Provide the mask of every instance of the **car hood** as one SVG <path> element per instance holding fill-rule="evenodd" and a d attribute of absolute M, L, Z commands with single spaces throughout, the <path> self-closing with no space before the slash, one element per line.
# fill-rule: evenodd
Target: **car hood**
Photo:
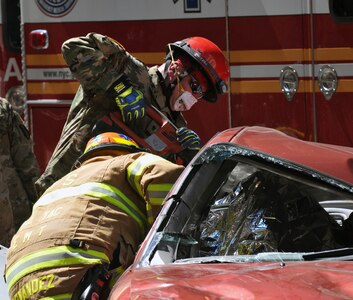
<path fill-rule="evenodd" d="M 264 299 L 309 299 L 353 299 L 353 262 L 304 262 L 296 263 L 290 262 L 283 264 L 278 263 L 228 264 L 190 264 L 162 266 L 141 268 L 128 271 L 118 283 L 112 293 L 111 299 L 168 299 L 174 298 L 189 299 L 213 299 L 217 298 L 238 299 L 254 299 L 260 297 Z M 119 295 L 125 295 L 120 298 Z"/>

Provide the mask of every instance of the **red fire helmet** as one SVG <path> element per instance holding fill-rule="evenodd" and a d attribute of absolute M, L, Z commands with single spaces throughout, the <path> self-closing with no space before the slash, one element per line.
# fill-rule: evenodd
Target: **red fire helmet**
<path fill-rule="evenodd" d="M 201 37 L 191 37 L 183 40 L 172 43 L 167 46 L 167 58 L 169 54 L 169 46 L 173 51 L 175 56 L 188 54 L 186 55 L 192 59 L 191 60 L 197 62 L 199 68 L 210 82 L 208 90 L 203 98 L 211 102 L 216 102 L 217 98 L 217 94 L 223 94 L 227 92 L 227 85 L 230 73 L 228 61 L 219 47 L 208 39 Z"/>

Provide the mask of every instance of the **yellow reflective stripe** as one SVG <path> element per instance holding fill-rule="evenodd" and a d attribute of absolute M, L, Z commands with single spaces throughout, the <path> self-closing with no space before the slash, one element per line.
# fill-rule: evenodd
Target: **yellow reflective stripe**
<path fill-rule="evenodd" d="M 125 270 L 126 269 L 121 266 L 118 267 L 110 270 L 109 271 L 112 276 L 109 282 L 109 287 L 111 290 L 116 282 L 124 272 Z"/>
<path fill-rule="evenodd" d="M 9 267 L 5 275 L 8 283 L 8 290 L 19 280 L 23 277 L 33 272 L 44 269 L 66 266 L 77 264 L 101 264 L 103 260 L 109 264 L 110 261 L 107 255 L 103 252 L 92 250 L 87 250 L 65 246 L 61 246 L 57 247 L 54 247 L 34 252 L 23 257 L 18 261 Z"/>
<path fill-rule="evenodd" d="M 115 274 L 119 276 L 121 276 L 125 270 L 126 269 L 122 266 L 120 266 L 118 267 L 110 270 L 108 271 L 112 274 Z"/>
<path fill-rule="evenodd" d="M 159 160 L 164 160 L 160 157 L 152 154 L 148 154 L 140 157 L 134 161 L 131 165 L 129 165 L 127 170 L 128 176 L 128 180 L 132 187 L 138 192 L 140 196 L 144 198 L 144 195 L 141 189 L 141 183 L 140 185 L 142 175 L 147 168 L 153 163 Z"/>
<path fill-rule="evenodd" d="M 145 214 L 139 210 L 139 208 L 127 197 L 118 189 L 110 185 L 103 183 L 89 182 L 78 186 L 60 189 L 47 194 L 43 196 L 34 204 L 34 208 L 50 204 L 68 197 L 73 197 L 83 195 L 91 196 L 107 202 L 117 207 L 122 210 L 135 220 L 139 224 L 140 228 L 144 231 L 146 230 L 147 222 Z"/>
<path fill-rule="evenodd" d="M 151 204 L 148 202 L 146 202 L 146 203 L 147 219 L 149 224 L 152 225 L 154 221 L 154 220 Z"/>
<path fill-rule="evenodd" d="M 99 184 L 99 188 L 103 189 L 103 191 L 97 191 L 99 190 L 93 191 L 93 190 L 89 193 L 85 194 L 102 199 L 111 204 L 119 208 L 128 214 L 132 218 L 137 222 L 144 234 L 145 233 L 146 227 L 146 217 L 144 213 L 142 213 L 136 205 L 118 189 L 112 186 L 105 184 Z"/>
<path fill-rule="evenodd" d="M 63 294 L 61 295 L 51 296 L 49 297 L 41 298 L 38 300 L 71 300 L 72 296 L 72 294 Z"/>
<path fill-rule="evenodd" d="M 173 185 L 174 184 L 167 183 L 163 183 L 165 184 L 150 184 L 147 189 L 149 196 L 149 200 L 152 205 L 161 205 Z"/>

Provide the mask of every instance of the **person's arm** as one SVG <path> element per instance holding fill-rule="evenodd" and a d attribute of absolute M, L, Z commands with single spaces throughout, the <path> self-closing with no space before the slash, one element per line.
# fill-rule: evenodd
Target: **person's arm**
<path fill-rule="evenodd" d="M 124 61 L 127 57 L 125 49 L 117 42 L 106 36 L 96 33 L 90 33 L 84 36 L 72 38 L 64 42 L 62 46 L 62 54 L 73 75 L 79 80 L 84 90 L 96 92 L 100 90 L 104 92 L 108 90 L 111 86 L 118 78 L 121 73 L 124 66 Z"/>
<path fill-rule="evenodd" d="M 118 79 L 122 72 L 121 68 L 133 69 L 135 62 L 134 58 L 126 52 L 122 46 L 117 42 L 103 35 L 95 33 L 89 33 L 87 36 L 75 37 L 64 42 L 62 46 L 62 53 L 65 60 L 73 74 L 81 83 L 73 101 L 59 141 L 42 176 L 37 180 L 36 185 L 38 191 L 40 195 L 57 180 L 67 174 L 71 169 L 77 159 L 82 153 L 87 142 L 92 134 L 92 129 L 96 122 L 106 114 L 112 111 L 118 110 L 118 106 L 114 99 L 108 96 L 108 91 L 112 84 Z M 139 67 L 143 69 L 143 64 Z"/>
<path fill-rule="evenodd" d="M 115 81 L 118 75 L 112 65 L 109 61 L 114 59 L 117 65 L 125 56 L 125 50 L 107 37 L 95 33 L 91 33 L 86 36 L 72 38 L 64 42 L 62 46 L 62 53 L 65 60 L 73 74 L 77 78 L 81 84 L 74 98 L 58 143 L 42 175 L 35 183 L 39 196 L 56 181 L 68 173 L 78 158 L 82 153 L 87 142 L 91 136 L 91 131 L 95 123 L 108 112 L 118 108 L 113 101 L 106 101 L 105 93 L 111 83 Z M 110 75 L 109 84 L 106 80 Z"/>
<path fill-rule="evenodd" d="M 127 171 L 127 177 L 128 181 L 132 187 L 146 202 L 146 206 L 148 221 L 150 225 L 153 223 L 154 219 L 160 210 L 162 203 L 173 185 L 181 173 L 184 169 L 184 167 L 170 162 L 158 156 L 151 154 L 146 154 L 141 156 L 128 166 Z"/>
<path fill-rule="evenodd" d="M 133 68 L 129 72 L 134 72 L 139 73 L 138 68 L 130 63 L 137 60 L 126 51 L 121 44 L 107 36 L 95 33 L 91 33 L 86 36 L 69 39 L 62 45 L 62 53 L 65 60 L 73 74 L 80 82 L 85 91 L 92 94 L 102 93 L 106 94 L 107 99 L 115 102 L 122 114 L 123 122 L 130 123 L 142 118 L 145 114 L 145 109 L 146 105 L 143 93 L 137 85 L 142 83 L 135 82 L 124 73 L 126 68 Z"/>
<path fill-rule="evenodd" d="M 29 132 L 25 126 L 21 118 L 18 113 L 14 111 L 10 107 L 9 111 L 11 120 L 10 132 L 11 142 L 11 147 L 10 151 L 13 162 L 16 170 L 22 183 L 27 195 L 29 202 L 34 203 L 37 199 L 37 193 L 34 184 L 35 180 L 37 180 L 40 174 L 40 169 L 33 150 L 33 144 Z"/>

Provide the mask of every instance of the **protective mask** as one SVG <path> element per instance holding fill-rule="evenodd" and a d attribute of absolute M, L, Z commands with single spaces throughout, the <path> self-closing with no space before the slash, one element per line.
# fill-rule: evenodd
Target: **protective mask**
<path fill-rule="evenodd" d="M 179 97 L 177 99 L 173 105 L 172 110 L 177 111 L 186 111 L 190 109 L 198 100 L 193 96 L 193 94 L 188 91 L 183 91 Z"/>
<path fill-rule="evenodd" d="M 198 100 L 194 97 L 192 93 L 189 92 L 184 90 L 182 86 L 179 78 L 181 74 L 178 72 L 178 68 L 174 59 L 172 50 L 170 46 L 170 44 L 168 44 L 171 57 L 172 63 L 174 66 L 175 71 L 177 72 L 176 77 L 177 82 L 179 90 L 181 93 L 174 103 L 172 107 L 170 108 L 174 111 L 186 111 L 190 109 Z"/>

